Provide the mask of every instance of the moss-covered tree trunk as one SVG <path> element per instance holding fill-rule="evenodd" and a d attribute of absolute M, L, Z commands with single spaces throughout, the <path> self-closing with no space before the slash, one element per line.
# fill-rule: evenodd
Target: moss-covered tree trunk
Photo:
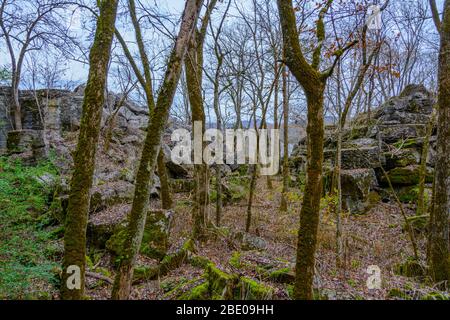
<path fill-rule="evenodd" d="M 325 37 L 324 17 L 331 5 L 333 0 L 328 0 L 320 10 L 316 33 L 318 44 L 314 50 L 311 66 L 306 60 L 301 49 L 294 10 L 292 6 L 292 0 L 277 0 L 282 32 L 286 64 L 305 92 L 307 103 L 307 176 L 304 195 L 300 215 L 300 225 L 298 235 L 298 240 L 296 266 L 296 278 L 294 286 L 294 298 L 304 300 L 313 299 L 313 283 L 315 263 L 315 256 L 317 241 L 317 235 L 320 213 L 320 202 L 322 191 L 322 174 L 323 152 L 324 122 L 323 115 L 324 92 L 327 79 L 334 69 L 330 69 L 323 73 L 319 71 L 322 47 Z"/>
<path fill-rule="evenodd" d="M 133 270 L 142 240 L 143 233 L 147 215 L 152 180 L 152 175 L 156 166 L 158 156 L 160 149 L 163 131 L 168 117 L 182 69 L 182 65 L 189 42 L 194 30 L 203 1 L 201 0 L 187 0 L 185 5 L 179 33 L 169 58 L 168 62 L 168 66 L 160 89 L 155 108 L 150 113 L 149 123 L 139 166 L 136 177 L 135 192 L 131 211 L 128 218 L 129 222 L 126 231 L 123 254 L 119 259 L 119 268 L 114 282 L 112 296 L 113 299 L 128 299 L 131 289 L 133 274 Z"/>
<path fill-rule="evenodd" d="M 427 160 L 429 151 L 430 141 L 431 136 L 434 128 L 435 122 L 435 111 L 433 110 L 431 117 L 427 126 L 426 136 L 425 136 L 423 144 L 420 163 L 419 174 L 419 185 L 417 205 L 416 211 L 416 215 L 424 215 L 427 211 L 425 208 L 425 185 L 427 173 Z"/>
<path fill-rule="evenodd" d="M 98 18 L 95 37 L 90 53 L 90 70 L 83 103 L 79 137 L 74 159 L 74 169 L 72 178 L 66 219 L 65 224 L 63 273 L 62 280 L 61 295 L 62 299 L 83 299 L 85 278 L 86 232 L 90 201 L 90 193 L 95 165 L 95 159 L 105 95 L 106 82 L 112 41 L 114 36 L 115 24 L 118 2 L 117 0 L 100 2 L 100 14 Z M 75 280 L 71 278 L 70 266 L 77 266 L 80 271 L 80 287 L 68 285 L 70 281 Z"/>
<path fill-rule="evenodd" d="M 201 137 L 203 137 L 206 121 L 203 102 L 202 91 L 202 56 L 203 46 L 197 43 L 200 41 L 198 31 L 192 38 L 185 60 L 185 68 L 189 102 L 191 110 L 193 132 L 195 132 L 195 128 L 196 124 L 201 123 Z M 194 201 L 192 210 L 193 226 L 193 238 L 200 241 L 206 237 L 208 216 L 208 205 L 209 199 L 208 195 L 209 189 L 209 167 L 203 162 L 194 164 L 194 178 L 195 182 L 194 191 Z M 201 150 L 194 150 L 194 152 L 200 152 L 202 157 L 203 148 L 205 144 L 203 142 Z"/>
<path fill-rule="evenodd" d="M 324 85 L 321 85 L 315 95 L 307 95 L 308 105 L 307 146 L 307 179 L 305 187 L 304 196 L 300 214 L 300 226 L 298 234 L 298 241 L 296 267 L 296 279 L 294 289 L 294 295 L 296 299 L 305 299 L 309 300 L 313 299 L 312 290 L 315 262 L 315 255 L 320 212 L 320 200 L 322 192 L 322 179 L 323 145 L 324 127 L 323 118 L 323 92 Z"/>
<path fill-rule="evenodd" d="M 439 60 L 439 85 L 438 108 L 438 118 L 437 125 L 438 129 L 437 146 L 437 153 L 435 169 L 435 188 L 433 197 L 434 203 L 434 210 L 430 224 L 431 229 L 430 242 L 430 251 L 431 275 L 436 282 L 448 281 L 450 273 L 449 240 L 450 191 L 450 94 L 450 1 L 446 0 L 444 4 L 443 18 L 440 29 L 441 39 L 441 46 Z"/>
<path fill-rule="evenodd" d="M 196 123 L 202 123 L 202 128 L 201 132 L 202 138 L 205 131 L 206 120 L 204 108 L 202 92 L 203 68 L 203 48 L 208 24 L 213 10 L 218 0 L 212 0 L 208 5 L 206 12 L 202 19 L 200 29 L 196 30 L 192 36 L 187 54 L 185 58 L 185 69 L 188 95 L 192 119 L 192 126 L 194 134 Z M 208 165 L 202 159 L 202 163 L 194 163 L 194 179 L 195 183 L 194 192 L 194 202 L 192 211 L 193 225 L 192 235 L 195 240 L 202 240 L 206 238 L 209 212 L 209 187 L 210 181 Z M 203 159 L 203 147 L 207 144 L 203 144 L 201 151 L 194 149 L 194 152 L 200 152 Z"/>
<path fill-rule="evenodd" d="M 165 158 L 163 149 L 160 149 L 159 156 L 158 154 L 157 164 L 158 174 L 160 179 L 161 191 L 161 196 L 162 208 L 164 209 L 168 209 L 172 208 L 173 204 L 169 182 L 164 158 Z"/>

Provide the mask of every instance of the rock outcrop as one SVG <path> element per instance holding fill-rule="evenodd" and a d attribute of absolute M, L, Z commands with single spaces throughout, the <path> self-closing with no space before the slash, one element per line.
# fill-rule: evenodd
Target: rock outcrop
<path fill-rule="evenodd" d="M 405 188 L 412 189 L 419 183 L 419 167 L 423 144 L 435 101 L 431 93 L 421 85 L 408 85 L 400 96 L 391 98 L 381 106 L 372 112 L 370 119 L 367 114 L 361 114 L 351 121 L 348 128 L 344 128 L 342 148 L 342 170 L 341 174 L 343 203 L 351 213 L 363 213 L 367 211 L 374 197 L 374 193 L 378 192 L 382 197 L 388 198 L 390 194 L 382 189 L 387 187 L 387 181 L 382 173 L 381 166 L 385 169 L 396 190 L 400 193 L 405 192 Z M 324 176 L 329 182 L 336 158 L 337 137 L 336 127 L 327 125 L 326 130 L 324 150 Z M 294 149 L 291 160 L 292 168 L 298 171 L 303 170 L 306 162 L 306 137 Z M 430 146 L 427 158 L 427 182 L 431 182 L 433 173 L 436 138 L 433 134 L 430 139 Z M 328 188 L 330 183 L 324 183 Z"/>

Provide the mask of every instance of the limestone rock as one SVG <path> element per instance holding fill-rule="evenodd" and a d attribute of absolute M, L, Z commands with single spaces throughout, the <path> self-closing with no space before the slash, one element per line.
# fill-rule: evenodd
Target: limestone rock
<path fill-rule="evenodd" d="M 341 179 L 343 203 L 345 208 L 351 212 L 349 213 L 362 214 L 367 210 L 371 203 L 370 194 L 374 192 L 378 184 L 375 172 L 373 169 L 355 169 L 351 170 L 341 170 Z"/>
<path fill-rule="evenodd" d="M 47 155 L 47 150 L 44 137 L 44 132 L 41 130 L 17 130 L 8 132 L 7 145 L 7 149 L 9 154 L 15 155 L 15 157 L 19 158 L 26 164 L 32 165 L 43 159 L 45 159 Z"/>

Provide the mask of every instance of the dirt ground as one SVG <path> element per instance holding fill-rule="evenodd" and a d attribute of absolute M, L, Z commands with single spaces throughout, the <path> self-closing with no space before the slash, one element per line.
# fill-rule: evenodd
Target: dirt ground
<path fill-rule="evenodd" d="M 328 299 L 398 299 L 390 294 L 391 289 L 398 289 L 407 293 L 409 297 L 416 298 L 435 290 L 427 284 L 426 279 L 419 280 L 396 275 L 394 271 L 396 265 L 405 261 L 413 255 L 408 233 L 403 230 L 404 220 L 396 203 L 379 203 L 366 214 L 359 216 L 343 216 L 343 254 L 340 268 L 336 266 L 335 243 L 335 219 L 326 202 L 323 205 L 318 250 L 316 257 L 316 272 L 315 287 Z M 289 285 L 274 283 L 260 276 L 256 267 L 269 261 L 275 261 L 293 268 L 296 255 L 296 246 L 301 198 L 299 190 L 292 189 L 289 194 L 290 206 L 287 213 L 279 212 L 281 181 L 273 180 L 273 188 L 269 189 L 265 178 L 260 178 L 257 184 L 254 202 L 251 233 L 265 239 L 266 249 L 257 251 L 240 251 L 241 260 L 246 260 L 245 266 L 238 270 L 229 263 L 237 249 L 221 236 L 211 236 L 207 243 L 197 244 L 198 255 L 206 257 L 222 270 L 241 274 L 262 282 L 274 288 L 273 299 L 289 299 Z M 133 287 L 132 299 L 171 299 L 176 298 L 169 293 L 177 284 L 194 279 L 201 279 L 203 270 L 186 263 L 158 280 L 141 283 Z M 190 194 L 176 194 L 174 199 L 176 203 L 174 219 L 170 237 L 171 251 L 176 251 L 190 235 L 191 223 Z M 223 208 L 223 225 L 231 230 L 244 230 L 246 215 L 246 198 Z M 94 299 L 108 299 L 111 291 L 111 285 L 95 279 L 88 279 L 88 295 Z M 381 271 L 381 289 L 369 289 L 367 285 L 369 266 L 378 266 Z M 425 240 L 423 235 L 417 234 L 419 249 L 424 260 Z M 140 256 L 139 265 L 152 265 L 158 262 Z M 99 264 L 111 269 L 107 255 L 104 255 Z M 404 206 L 408 215 L 415 214 L 411 207 Z M 211 218 L 215 213 L 215 207 L 211 204 Z M 115 274 L 111 270 L 111 278 Z"/>

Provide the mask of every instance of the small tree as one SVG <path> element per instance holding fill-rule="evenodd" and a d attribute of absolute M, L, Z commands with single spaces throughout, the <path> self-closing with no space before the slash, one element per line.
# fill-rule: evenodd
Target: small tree
<path fill-rule="evenodd" d="M 322 172 L 323 154 L 324 122 L 323 110 L 325 86 L 338 60 L 343 53 L 356 43 L 350 43 L 340 50 L 334 53 L 336 57 L 334 64 L 324 72 L 320 71 L 322 50 L 326 36 L 324 18 L 334 1 L 328 0 L 321 9 L 316 24 L 316 35 L 318 44 L 313 51 L 312 62 L 307 62 L 300 44 L 295 15 L 291 0 L 277 0 L 283 36 L 285 58 L 285 62 L 293 75 L 302 86 L 307 99 L 308 118 L 307 131 L 307 177 L 304 196 L 300 216 L 300 226 L 298 234 L 298 240 L 296 270 L 296 278 L 294 288 L 294 298 L 309 300 L 313 298 L 312 290 L 315 262 L 315 255 L 320 212 L 320 202 L 322 191 Z"/>

